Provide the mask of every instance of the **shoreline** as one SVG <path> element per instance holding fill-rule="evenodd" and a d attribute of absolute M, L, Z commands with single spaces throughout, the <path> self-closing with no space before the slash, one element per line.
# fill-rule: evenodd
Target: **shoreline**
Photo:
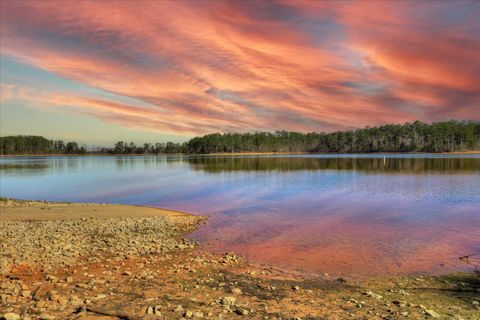
<path fill-rule="evenodd" d="M 316 319 L 326 317 L 330 319 L 379 319 L 408 317 L 419 318 L 433 318 L 453 315 L 472 320 L 480 309 L 477 298 L 480 291 L 480 277 L 474 274 L 462 273 L 439 276 L 396 276 L 358 280 L 344 279 L 326 275 L 307 275 L 290 272 L 269 266 L 251 264 L 233 253 L 211 254 L 199 252 L 198 244 L 185 237 L 205 221 L 205 217 L 154 208 L 112 204 L 70 203 L 0 199 L 0 319 L 9 315 L 10 319 L 75 319 L 82 317 L 89 319 L 203 319 Z M 118 317 L 106 317 L 105 313 L 114 314 Z"/>
<path fill-rule="evenodd" d="M 399 154 L 406 154 L 413 155 L 417 154 L 440 155 L 475 155 L 480 154 L 480 150 L 475 151 L 436 152 L 377 152 L 355 153 L 345 153 L 323 152 L 233 152 L 235 153 L 227 152 L 200 154 L 173 153 L 171 154 L 155 154 L 151 153 L 139 154 L 108 154 L 96 153 L 74 154 L 18 154 L 0 155 L 0 158 L 25 157 L 67 157 L 90 156 L 246 156 L 279 155 L 356 155 L 360 154 L 364 155 Z"/>

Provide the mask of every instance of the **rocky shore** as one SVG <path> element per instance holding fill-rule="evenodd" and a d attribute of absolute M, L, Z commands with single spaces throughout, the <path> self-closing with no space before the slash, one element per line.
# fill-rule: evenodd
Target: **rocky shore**
<path fill-rule="evenodd" d="M 198 244 L 186 238 L 187 234 L 204 222 L 206 218 L 147 208 L 109 205 L 32 202 L 0 199 L 0 319 L 207 319 L 434 319 L 480 319 L 480 280 L 476 274 L 458 274 L 439 277 L 396 277 L 355 281 L 323 275 L 317 278 L 287 272 L 268 266 L 253 265 L 231 253 L 220 255 L 207 254 L 198 249 Z"/>

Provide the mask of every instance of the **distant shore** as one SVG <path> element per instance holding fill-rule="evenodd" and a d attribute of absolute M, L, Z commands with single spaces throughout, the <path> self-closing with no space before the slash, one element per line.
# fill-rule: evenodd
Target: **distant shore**
<path fill-rule="evenodd" d="M 19 157 L 30 157 L 34 156 L 43 157 L 60 156 L 64 157 L 75 156 L 246 156 L 279 155 L 344 155 L 367 154 L 377 155 L 380 154 L 424 154 L 439 155 L 443 154 L 452 155 L 465 155 L 480 154 L 480 150 L 473 151 L 437 152 L 379 152 L 357 153 L 335 153 L 327 152 L 323 153 L 317 152 L 313 153 L 305 152 L 232 152 L 213 153 L 201 154 L 186 154 L 182 153 L 160 154 L 149 153 L 139 154 L 120 154 L 98 153 L 72 154 L 26 154 L 4 155 L 0 155 L 0 158 Z"/>

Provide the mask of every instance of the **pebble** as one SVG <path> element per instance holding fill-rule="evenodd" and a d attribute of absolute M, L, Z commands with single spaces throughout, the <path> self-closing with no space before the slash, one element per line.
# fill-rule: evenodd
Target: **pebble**
<path fill-rule="evenodd" d="M 227 306 L 231 306 L 235 304 L 236 300 L 236 298 L 231 296 L 227 296 L 220 299 L 220 304 Z"/>
<path fill-rule="evenodd" d="M 183 312 L 184 310 L 182 306 L 183 305 L 178 305 L 174 310 L 174 312 L 179 313 Z"/>
<path fill-rule="evenodd" d="M 440 315 L 433 310 L 432 309 L 428 309 L 424 311 L 426 315 L 427 315 L 434 318 L 440 318 Z"/>
<path fill-rule="evenodd" d="M 396 300 L 392 301 L 392 304 L 396 305 L 401 308 L 406 307 L 406 302 L 404 301 L 403 301 Z"/>
<path fill-rule="evenodd" d="M 21 320 L 20 315 L 19 315 L 15 313 L 8 313 L 4 314 L 2 318 L 6 320 Z"/>
<path fill-rule="evenodd" d="M 186 216 L 181 219 L 171 220 L 163 216 L 154 217 L 103 219 L 98 219 L 33 221 L 0 221 L 0 241 L 3 250 L 11 247 L 9 257 L 0 257 L 0 275 L 5 275 L 9 273 L 14 262 L 26 257 L 44 269 L 47 274 L 45 279 L 52 283 L 60 283 L 58 277 L 48 273 L 66 266 L 74 266 L 80 257 L 90 257 L 88 261 L 95 262 L 106 253 L 115 254 L 120 252 L 125 256 L 136 256 L 146 254 L 164 253 L 175 249 L 175 247 L 190 248 L 195 247 L 195 242 L 183 238 L 184 233 L 193 230 L 202 217 Z M 237 261 L 237 256 L 229 254 L 225 256 L 226 261 Z M 73 282 L 73 277 L 69 276 L 63 279 L 68 283 Z M 127 276 L 131 271 L 126 271 Z M 34 222 L 35 227 L 31 227 Z"/>
<path fill-rule="evenodd" d="M 241 294 L 242 292 L 240 288 L 234 288 L 230 291 L 234 294 Z"/>
<path fill-rule="evenodd" d="M 249 314 L 248 310 L 247 310 L 243 308 L 237 308 L 235 311 L 236 314 L 240 315 L 244 316 L 242 315 L 247 315 Z"/>
<path fill-rule="evenodd" d="M 371 297 L 377 300 L 380 300 L 384 298 L 381 295 L 373 293 L 371 290 L 369 290 L 363 293 L 363 294 L 369 297 Z"/>

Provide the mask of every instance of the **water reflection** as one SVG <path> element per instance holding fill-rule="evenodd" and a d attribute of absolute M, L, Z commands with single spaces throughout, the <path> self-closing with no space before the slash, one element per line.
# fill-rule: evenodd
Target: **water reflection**
<path fill-rule="evenodd" d="M 479 159 L 471 158 L 397 158 L 393 157 L 357 158 L 311 158 L 275 157 L 271 158 L 265 157 L 204 157 L 202 158 L 192 158 L 188 160 L 195 170 L 201 170 L 212 173 L 236 171 L 285 171 L 308 170 L 347 170 L 360 171 L 368 173 L 380 173 L 384 174 L 388 173 L 415 174 L 429 173 L 448 174 L 480 171 L 480 163 Z"/>

